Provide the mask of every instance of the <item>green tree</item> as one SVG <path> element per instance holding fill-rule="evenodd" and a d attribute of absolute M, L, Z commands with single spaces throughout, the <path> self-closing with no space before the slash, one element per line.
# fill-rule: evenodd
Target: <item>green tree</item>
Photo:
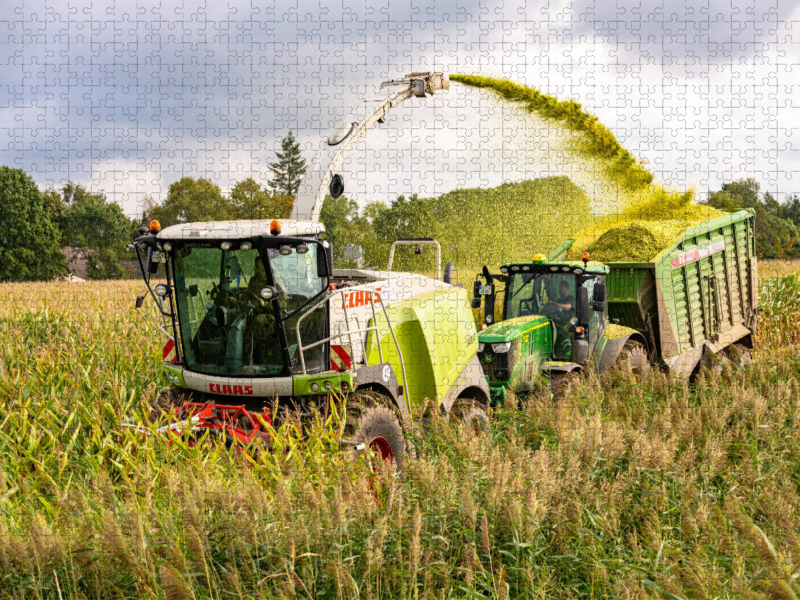
<path fill-rule="evenodd" d="M 232 218 L 234 211 L 230 201 L 224 197 L 219 187 L 207 179 L 201 178 L 197 180 L 191 177 L 184 177 L 178 181 L 170 185 L 167 197 L 162 205 L 156 206 L 144 215 L 144 220 L 148 222 L 151 218 L 158 220 L 163 228 L 176 224 L 195 222 L 226 220 Z"/>
<path fill-rule="evenodd" d="M 723 184 L 720 191 L 710 193 L 705 203 L 721 210 L 732 212 L 745 208 L 753 208 L 756 216 L 756 243 L 757 255 L 761 258 L 786 258 L 800 255 L 800 235 L 796 218 L 800 217 L 800 200 L 795 196 L 790 196 L 785 204 L 780 203 L 769 193 L 760 194 L 760 187 L 756 179 L 748 178 Z"/>
<path fill-rule="evenodd" d="M 53 209 L 43 196 L 33 180 L 23 170 L 2 166 L 0 170 L 0 281 L 13 281 L 46 280 L 65 273 L 65 257 L 60 251 L 60 238 L 57 225 L 53 220 Z"/>
<path fill-rule="evenodd" d="M 108 201 L 104 194 L 90 192 L 80 185 L 69 183 L 62 188 L 62 197 L 65 207 L 61 218 L 62 244 L 80 250 L 87 260 L 88 264 L 87 275 L 93 279 L 114 279 L 123 278 L 128 274 L 120 263 L 129 256 L 127 246 L 136 235 L 137 221 L 127 217 L 116 202 Z"/>
<path fill-rule="evenodd" d="M 343 195 L 335 199 L 328 195 L 323 202 L 320 214 L 320 219 L 325 226 L 326 236 L 333 248 L 333 261 L 337 268 L 356 267 L 355 261 L 345 258 L 345 250 L 348 244 L 362 247 L 364 252 L 365 266 L 375 268 L 374 257 L 369 254 L 370 245 L 375 243 L 375 236 L 371 224 L 367 218 L 360 214 L 357 203 Z"/>
<path fill-rule="evenodd" d="M 302 157 L 299 144 L 294 137 L 291 130 L 281 142 L 281 151 L 277 152 L 278 161 L 268 166 L 273 174 L 273 179 L 269 181 L 270 187 L 279 194 L 294 197 L 299 189 L 302 178 L 306 171 L 306 162 Z"/>
<path fill-rule="evenodd" d="M 293 205 L 293 197 L 266 190 L 251 177 L 237 183 L 231 190 L 230 198 L 232 218 L 239 219 L 264 220 L 279 218 L 290 218 Z"/>

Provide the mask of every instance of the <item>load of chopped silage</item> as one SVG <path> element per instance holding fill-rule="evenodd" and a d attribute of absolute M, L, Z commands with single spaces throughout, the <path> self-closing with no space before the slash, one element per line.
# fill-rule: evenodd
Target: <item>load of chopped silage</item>
<path fill-rule="evenodd" d="M 648 262 L 679 240 L 687 228 L 718 218 L 727 214 L 712 207 L 693 203 L 693 192 L 678 194 L 659 189 L 642 196 L 640 201 L 632 204 L 619 214 L 605 216 L 578 234 L 567 255 L 567 260 L 578 260 L 584 252 L 588 252 L 592 260 L 604 262 Z"/>

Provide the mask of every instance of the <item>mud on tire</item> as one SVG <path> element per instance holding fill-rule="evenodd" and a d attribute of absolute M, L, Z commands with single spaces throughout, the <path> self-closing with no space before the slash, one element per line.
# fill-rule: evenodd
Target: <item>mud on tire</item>
<path fill-rule="evenodd" d="M 644 345 L 636 341 L 629 340 L 625 344 L 622 350 L 614 363 L 607 372 L 605 377 L 608 387 L 613 388 L 620 379 L 626 379 L 630 376 L 638 377 L 647 374 L 652 368 L 647 355 Z"/>
<path fill-rule="evenodd" d="M 390 407 L 380 403 L 369 404 L 355 403 L 347 403 L 347 423 L 345 427 L 344 438 L 353 443 L 355 457 L 363 455 L 369 447 L 378 457 L 392 461 L 398 474 L 402 474 L 405 465 L 406 451 L 406 442 L 404 432 L 397 415 Z"/>

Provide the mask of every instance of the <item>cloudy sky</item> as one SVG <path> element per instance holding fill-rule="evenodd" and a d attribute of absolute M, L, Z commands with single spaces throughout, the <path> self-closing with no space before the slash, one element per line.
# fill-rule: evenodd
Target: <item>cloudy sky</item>
<path fill-rule="evenodd" d="M 291 129 L 301 141 L 307 160 L 313 160 L 319 140 L 380 82 L 413 71 L 436 70 L 503 77 L 582 104 L 614 132 L 622 144 L 647 163 L 660 182 L 677 189 L 694 188 L 701 195 L 734 178 L 753 177 L 780 198 L 800 191 L 800 97 L 793 90 L 800 70 L 800 21 L 796 4 L 780 1 L 642 2 L 400 2 L 396 0 L 287 2 L 162 0 L 130 2 L 4 0 L 0 22 L 0 163 L 26 169 L 42 187 L 72 180 L 109 194 L 131 215 L 139 214 L 146 195 L 162 201 L 170 184 L 183 176 L 210 177 L 225 190 L 247 176 L 265 182 L 279 140 Z M 360 202 L 388 200 L 399 193 L 439 193 L 456 186 L 577 170 L 556 148 L 561 132 L 542 123 L 521 123 L 518 108 L 498 106 L 490 94 L 454 88 L 428 101 L 412 100 L 356 151 L 348 166 L 347 192 Z M 536 160 L 519 152 L 536 145 Z"/>

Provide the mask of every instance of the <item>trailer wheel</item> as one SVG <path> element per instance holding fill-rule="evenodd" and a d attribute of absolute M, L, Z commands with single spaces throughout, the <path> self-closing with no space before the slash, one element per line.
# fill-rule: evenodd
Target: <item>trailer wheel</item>
<path fill-rule="evenodd" d="M 490 423 L 490 418 L 484 406 L 475 400 L 471 399 L 458 399 L 451 409 L 450 414 L 450 418 L 451 422 L 467 427 L 476 432 L 487 433 Z"/>
<path fill-rule="evenodd" d="M 398 417 L 389 407 L 381 404 L 367 405 L 352 403 L 347 406 L 347 418 L 348 422 L 345 428 L 345 437 L 348 443 L 354 447 L 354 455 L 357 457 L 363 454 L 368 448 L 383 460 L 390 461 L 398 474 L 402 474 L 406 454 L 404 433 Z"/>

